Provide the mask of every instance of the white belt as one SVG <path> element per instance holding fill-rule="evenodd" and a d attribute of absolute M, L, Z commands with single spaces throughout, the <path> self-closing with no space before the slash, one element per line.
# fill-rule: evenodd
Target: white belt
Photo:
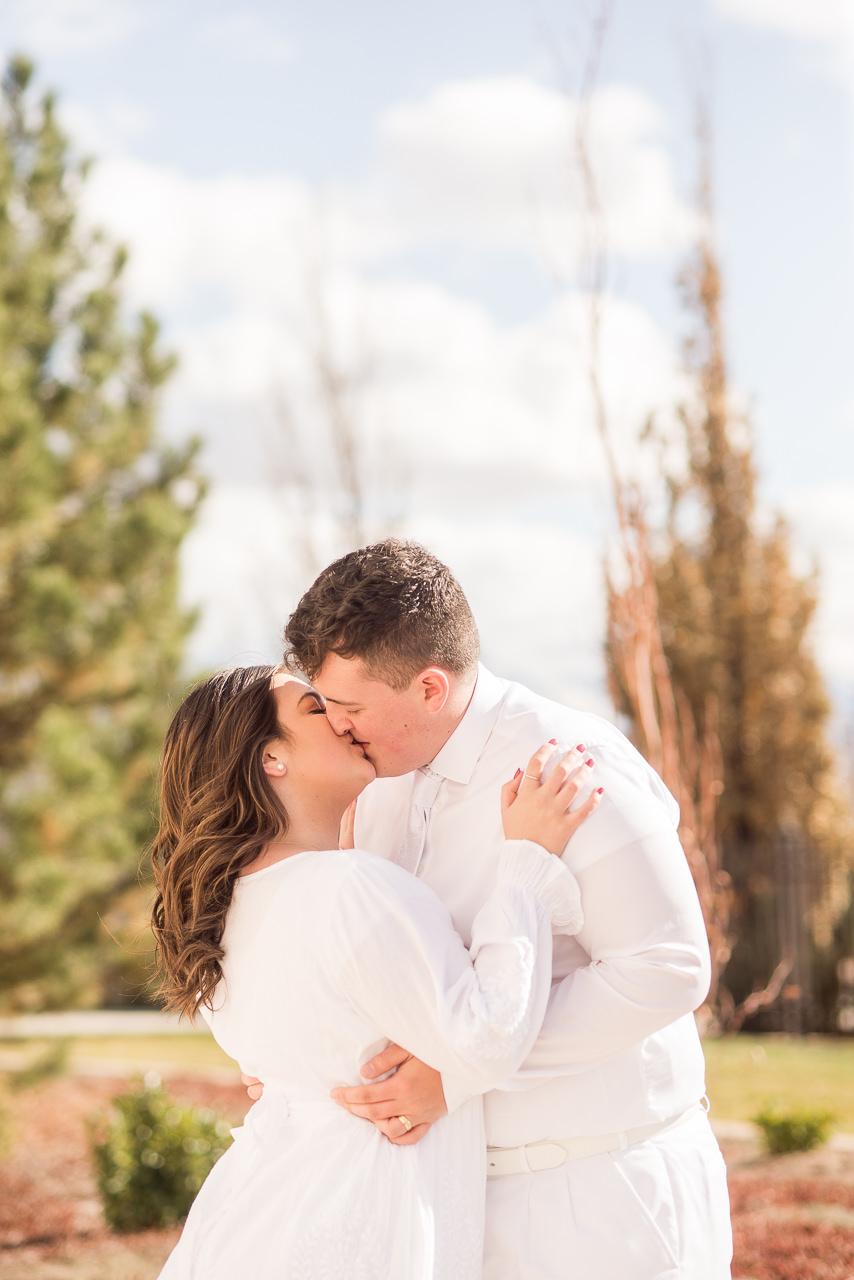
<path fill-rule="evenodd" d="M 680 1115 L 667 1120 L 609 1134 L 584 1136 L 562 1140 L 550 1139 L 512 1148 L 487 1147 L 487 1176 L 492 1177 L 557 1169 L 569 1160 L 581 1159 L 622 1149 L 652 1137 L 696 1114 L 696 1105 Z M 708 1109 L 700 1103 L 702 1111 Z"/>

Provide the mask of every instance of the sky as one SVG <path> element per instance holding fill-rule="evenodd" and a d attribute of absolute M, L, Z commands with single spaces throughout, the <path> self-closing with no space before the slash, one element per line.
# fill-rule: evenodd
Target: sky
<path fill-rule="evenodd" d="M 387 0 L 237 3 L 214 0 L 5 0 L 0 11 L 0 53 L 23 50 L 36 59 L 39 86 L 55 88 L 74 147 L 96 160 L 84 197 L 84 217 L 128 245 L 127 307 L 153 310 L 181 364 L 163 402 L 162 431 L 168 439 L 199 433 L 211 491 L 183 553 L 182 596 L 201 611 L 187 660 L 190 670 L 278 658 L 283 621 L 320 566 L 358 540 L 392 532 L 422 540 L 453 567 L 475 607 L 488 666 L 560 699 L 612 716 L 603 674 L 603 568 L 614 519 L 587 383 L 588 313 L 579 273 L 583 202 L 572 146 L 594 4 L 576 0 L 435 0 L 428 6 Z M 726 343 L 735 397 L 753 422 L 763 518 L 789 518 L 796 565 L 822 574 L 814 646 L 841 720 L 854 721 L 854 408 L 852 216 L 854 60 L 849 0 L 616 0 L 590 109 L 589 139 L 612 250 L 602 329 L 602 379 L 621 468 L 655 488 L 654 464 L 637 439 L 649 414 L 672 436 L 675 407 L 689 392 L 680 357 L 687 326 L 675 282 L 697 232 L 694 116 L 698 86 L 706 89 L 713 128 L 716 236 L 724 271 Z M 330 437 L 330 421 L 350 426 L 366 516 L 360 528 L 347 523 L 346 479 Z"/>

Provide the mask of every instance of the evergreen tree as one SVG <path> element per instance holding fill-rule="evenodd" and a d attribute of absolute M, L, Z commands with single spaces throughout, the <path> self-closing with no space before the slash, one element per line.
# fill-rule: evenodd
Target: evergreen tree
<path fill-rule="evenodd" d="M 199 500 L 199 485 L 192 468 L 196 445 L 168 449 L 155 435 L 156 396 L 174 364 L 159 348 L 157 325 L 148 314 L 131 321 L 123 314 L 120 286 L 125 253 L 79 227 L 77 207 L 86 167 L 73 159 L 49 94 L 36 102 L 29 88 L 33 67 L 20 56 L 9 63 L 0 97 L 0 1001 L 7 1009 L 97 1003 L 121 954 L 99 918 L 128 908 L 143 846 L 150 833 L 154 767 L 191 617 L 177 605 L 177 553 Z"/>
<path fill-rule="evenodd" d="M 687 363 L 697 382 L 697 401 L 683 410 L 688 464 L 686 478 L 670 483 L 669 521 L 654 568 L 662 642 L 675 689 L 685 696 L 701 732 L 712 705 L 721 746 L 724 788 L 717 807 L 717 825 L 725 869 L 733 881 L 736 946 L 725 979 L 737 1001 L 766 982 L 780 954 L 778 877 L 781 834 L 795 840 L 803 858 L 801 896 L 814 940 L 822 947 L 830 943 L 832 927 L 848 903 L 849 869 L 854 861 L 851 816 L 826 735 L 830 706 L 811 650 L 809 630 L 817 602 L 815 577 L 799 577 L 792 568 L 787 526 L 781 518 L 763 529 L 756 511 L 756 474 L 748 423 L 733 413 L 722 336 L 720 271 L 710 236 L 711 202 L 707 162 L 700 191 L 706 230 L 682 279 L 686 304 L 696 328 L 687 346 Z M 630 706 L 613 660 L 609 667 L 621 710 Z"/>

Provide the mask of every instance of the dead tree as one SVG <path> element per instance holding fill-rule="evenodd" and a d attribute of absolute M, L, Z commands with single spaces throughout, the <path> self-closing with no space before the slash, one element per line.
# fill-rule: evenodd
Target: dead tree
<path fill-rule="evenodd" d="M 613 0 L 603 0 L 594 16 L 575 117 L 574 154 L 584 198 L 580 276 L 588 305 L 588 379 L 596 427 L 603 447 L 617 527 L 612 566 L 606 572 L 608 618 L 606 643 L 612 696 L 623 703 L 633 724 L 636 745 L 671 791 L 680 807 L 680 837 L 695 884 L 708 933 L 712 963 L 712 983 L 701 1020 L 705 1030 L 736 1030 L 748 1016 L 777 998 L 793 963 L 790 957 L 783 957 L 766 987 L 735 1007 L 721 981 L 735 941 L 732 924 L 732 883 L 722 864 L 722 850 L 716 822 L 718 800 L 723 791 L 722 753 L 713 698 L 708 700 L 701 732 L 687 699 L 674 682 L 662 640 L 657 589 L 645 500 L 639 488 L 620 474 L 603 383 L 601 335 L 609 262 L 609 241 L 606 215 L 599 193 L 591 145 L 591 115 L 604 45 L 613 10 Z"/>

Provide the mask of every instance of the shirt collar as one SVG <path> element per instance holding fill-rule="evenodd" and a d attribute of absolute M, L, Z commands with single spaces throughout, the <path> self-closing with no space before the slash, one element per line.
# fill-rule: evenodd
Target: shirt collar
<path fill-rule="evenodd" d="M 506 683 L 493 676 L 486 668 L 479 664 L 478 675 L 473 695 L 464 716 L 451 736 L 430 764 L 430 770 L 453 782 L 466 784 L 470 781 L 476 765 L 496 722 L 506 690 Z"/>

